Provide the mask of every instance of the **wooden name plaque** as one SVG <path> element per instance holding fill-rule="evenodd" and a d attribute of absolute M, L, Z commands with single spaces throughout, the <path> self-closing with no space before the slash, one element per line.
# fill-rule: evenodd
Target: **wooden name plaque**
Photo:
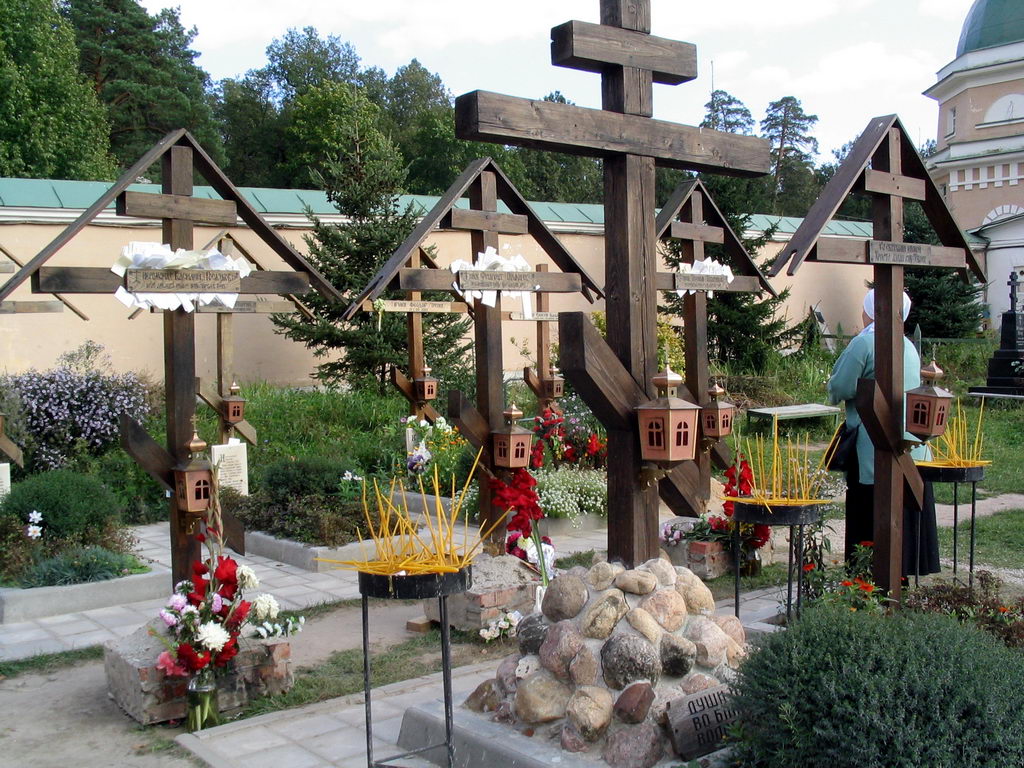
<path fill-rule="evenodd" d="M 720 685 L 689 696 L 684 696 L 669 702 L 667 712 L 670 729 L 670 737 L 677 752 L 682 758 L 688 760 L 697 758 L 716 750 L 725 736 L 726 728 L 736 719 L 737 713 L 730 708 L 729 687 L 725 685 Z"/>
<path fill-rule="evenodd" d="M 528 318 L 521 312 L 510 312 L 508 319 L 514 321 L 521 321 L 550 322 L 558 322 L 559 317 L 557 312 L 542 311 L 538 311 L 533 313 L 532 317 Z"/>
<path fill-rule="evenodd" d="M 495 271 L 491 270 L 483 271 L 467 270 L 458 272 L 459 287 L 463 290 L 498 291 L 504 290 L 511 291 L 527 291 L 532 292 L 538 289 L 537 274 L 532 272 Z"/>
<path fill-rule="evenodd" d="M 382 308 L 384 312 L 445 313 L 467 313 L 468 305 L 462 302 L 429 301 L 423 300 L 384 300 Z M 363 305 L 363 310 L 373 312 L 377 311 L 374 307 L 372 302 L 366 301 Z"/>
<path fill-rule="evenodd" d="M 884 264 L 908 266 L 932 266 L 962 268 L 966 263 L 966 255 L 964 249 L 913 243 L 902 243 L 883 241 L 868 241 L 868 264 Z"/>
<path fill-rule="evenodd" d="M 675 290 L 700 290 L 704 291 L 725 290 L 729 285 L 728 277 L 724 275 L 711 274 L 675 273 L 674 278 Z"/>
<path fill-rule="evenodd" d="M 126 275 L 126 287 L 129 291 L 145 293 L 238 293 L 241 289 L 240 273 L 232 270 L 188 270 L 166 269 L 128 269 Z"/>

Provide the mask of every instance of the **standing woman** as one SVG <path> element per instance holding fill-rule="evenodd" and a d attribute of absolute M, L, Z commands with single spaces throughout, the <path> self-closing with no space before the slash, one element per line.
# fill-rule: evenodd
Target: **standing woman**
<path fill-rule="evenodd" d="M 845 539 L 847 558 L 859 542 L 874 541 L 874 448 L 863 426 L 855 403 L 858 378 L 875 378 L 874 289 L 865 295 L 862 318 L 865 329 L 852 339 L 835 364 L 828 385 L 829 401 L 834 404 L 845 401 L 847 429 L 857 429 L 856 450 L 851 452 L 847 463 L 846 526 Z M 905 502 L 903 520 L 902 575 L 938 573 L 940 569 L 934 498 L 931 482 L 925 481 L 923 509 L 919 515 Z M 920 385 L 920 356 L 913 344 L 904 336 L 904 390 L 910 390 Z M 930 455 L 927 445 L 919 445 L 910 452 L 915 459 L 924 460 Z M 903 296 L 902 319 L 906 320 L 912 302 L 905 292 Z M 905 433 L 905 439 L 914 440 L 912 435 Z"/>

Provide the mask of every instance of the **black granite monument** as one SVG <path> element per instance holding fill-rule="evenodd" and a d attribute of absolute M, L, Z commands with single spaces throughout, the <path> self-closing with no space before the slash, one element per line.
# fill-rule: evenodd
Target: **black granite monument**
<path fill-rule="evenodd" d="M 1018 312 L 1018 298 L 1019 278 L 1015 270 L 1010 276 L 1008 283 L 1010 287 L 1010 297 L 1009 310 L 1002 315 L 1001 336 L 1000 347 L 989 361 L 987 383 L 985 387 L 974 387 L 969 390 L 971 394 L 990 396 L 1007 396 L 1024 397 L 1024 312 Z"/>

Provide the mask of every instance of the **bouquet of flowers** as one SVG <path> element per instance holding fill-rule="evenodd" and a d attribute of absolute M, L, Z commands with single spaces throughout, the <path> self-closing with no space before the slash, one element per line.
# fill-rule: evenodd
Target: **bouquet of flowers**
<path fill-rule="evenodd" d="M 205 544 L 208 556 L 192 563 L 192 578 L 178 583 L 159 616 L 166 628 L 166 634 L 151 630 L 167 649 L 159 655 L 156 666 L 170 676 L 189 677 L 188 712 L 188 729 L 192 731 L 219 723 L 215 694 L 214 674 L 222 671 L 239 652 L 238 640 L 246 626 L 253 627 L 253 637 L 289 636 L 301 630 L 304 617 L 280 618 L 278 602 L 270 594 L 260 594 L 251 601 L 243 600 L 243 591 L 258 587 L 258 578 L 252 569 L 224 555 L 218 503 L 214 492 L 214 501 L 197 539 Z"/>
<path fill-rule="evenodd" d="M 487 642 L 504 637 L 512 638 L 516 636 L 518 625 L 522 618 L 522 614 L 518 611 L 503 611 L 500 617 L 490 621 L 488 627 L 482 628 L 479 631 L 480 636 Z"/>
<path fill-rule="evenodd" d="M 546 587 L 554 566 L 554 548 L 549 538 L 541 536 L 537 523 L 544 517 L 536 490 L 537 480 L 526 470 L 521 468 L 516 470 L 509 485 L 497 478 L 491 479 L 492 503 L 503 510 L 515 512 L 507 525 L 508 535 L 506 542 L 506 552 L 537 565 L 541 576 L 541 584 Z"/>

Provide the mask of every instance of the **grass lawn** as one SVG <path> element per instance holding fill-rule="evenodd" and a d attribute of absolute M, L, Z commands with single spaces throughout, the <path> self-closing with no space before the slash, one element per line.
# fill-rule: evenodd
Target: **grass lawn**
<path fill-rule="evenodd" d="M 976 547 L 975 552 L 976 568 L 981 564 L 1003 568 L 1024 568 L 1024 509 L 1014 509 L 1001 512 L 976 520 Z M 969 507 L 965 514 L 961 507 L 961 521 L 958 527 L 958 553 L 959 567 L 966 572 L 969 555 L 970 531 Z M 952 558 L 953 528 L 939 528 L 940 553 L 943 557 Z"/>

